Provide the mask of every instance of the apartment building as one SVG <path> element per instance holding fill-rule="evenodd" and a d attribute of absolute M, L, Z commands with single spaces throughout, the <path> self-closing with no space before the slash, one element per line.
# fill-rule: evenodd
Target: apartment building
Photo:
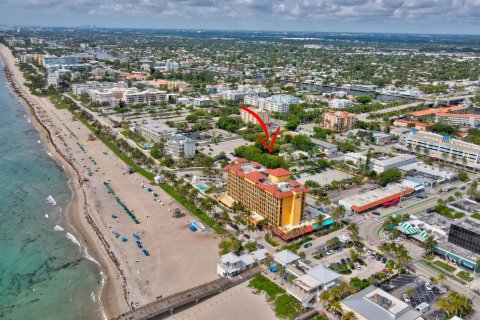
<path fill-rule="evenodd" d="M 154 143 L 158 142 L 163 138 L 170 134 L 174 134 L 176 131 L 176 129 L 163 124 L 158 124 L 150 123 L 152 124 L 147 124 L 140 126 L 139 130 L 142 137 L 148 141 L 154 142 Z"/>
<path fill-rule="evenodd" d="M 135 88 L 130 88 L 125 90 L 123 95 L 123 99 L 127 105 L 130 105 L 142 103 L 148 104 L 162 102 L 168 102 L 168 96 L 167 91 L 162 91 L 154 89 L 148 89 L 144 91 L 139 91 Z"/>
<path fill-rule="evenodd" d="M 243 122 L 247 124 L 253 123 L 254 124 L 258 124 L 258 122 L 256 118 L 248 112 L 242 109 L 240 111 L 240 115 Z M 269 123 L 270 121 L 270 113 L 267 111 L 260 109 L 249 109 L 255 112 L 265 123 Z"/>
<path fill-rule="evenodd" d="M 292 104 L 299 104 L 300 100 L 299 98 L 290 95 L 280 94 L 278 95 L 273 95 L 269 98 L 273 101 L 281 103 Z"/>
<path fill-rule="evenodd" d="M 289 104 L 284 102 L 280 102 L 274 101 L 269 98 L 258 97 L 254 96 L 245 96 L 244 99 L 244 103 L 250 105 L 254 106 L 254 107 L 270 111 L 271 112 L 288 112 L 289 108 Z"/>
<path fill-rule="evenodd" d="M 194 98 L 193 101 L 193 106 L 196 107 L 208 107 L 213 106 L 213 100 L 208 97 L 204 96 L 205 97 Z"/>
<path fill-rule="evenodd" d="M 240 100 L 244 99 L 245 96 L 262 97 L 267 97 L 268 93 L 267 89 L 261 86 L 241 85 L 239 85 L 237 90 L 230 90 L 221 92 L 221 97 L 226 100 Z"/>
<path fill-rule="evenodd" d="M 479 168 L 480 156 L 480 146 L 475 144 L 470 143 L 455 139 L 449 136 L 443 136 L 438 134 L 427 132 L 423 132 L 415 130 L 411 130 L 400 135 L 400 142 L 404 149 L 407 147 L 412 151 L 418 150 L 417 145 L 420 149 L 422 154 L 426 148 L 428 151 L 428 155 L 443 160 L 446 154 L 445 160 L 448 161 L 469 166 L 476 169 Z"/>
<path fill-rule="evenodd" d="M 336 109 L 341 109 L 348 108 L 352 107 L 352 101 L 351 101 L 347 99 L 331 99 L 333 100 L 329 100 L 328 103 L 329 108 Z"/>
<path fill-rule="evenodd" d="M 412 127 L 417 130 L 421 131 L 425 131 L 427 127 L 433 125 L 433 123 L 431 122 L 427 122 L 425 123 L 411 120 L 401 119 L 396 119 L 395 121 L 394 119 L 393 125 L 397 127 L 401 127 L 405 128 Z"/>
<path fill-rule="evenodd" d="M 350 130 L 353 126 L 357 120 L 356 115 L 343 111 L 338 111 L 330 110 L 323 114 L 323 127 L 327 129 L 334 130 L 338 132 L 342 132 Z"/>
<path fill-rule="evenodd" d="M 90 92 L 91 90 L 102 89 L 123 88 L 127 88 L 128 87 L 127 83 L 123 81 L 121 82 L 105 82 L 93 81 L 89 81 L 85 83 L 72 84 L 72 91 L 75 95 L 79 96 L 83 94 L 88 94 L 91 99 L 91 95 Z"/>
<path fill-rule="evenodd" d="M 437 113 L 436 116 L 436 121 L 438 122 L 442 122 L 447 123 L 453 126 L 468 127 L 475 128 L 473 127 L 478 127 L 480 124 L 480 115 L 478 114 L 464 114 L 442 113 Z"/>
<path fill-rule="evenodd" d="M 417 118 L 431 119 L 435 118 L 436 113 L 454 113 L 458 114 L 465 113 L 465 111 L 468 107 L 466 106 L 458 105 L 456 106 L 451 106 L 443 108 L 429 109 L 411 112 L 410 115 Z"/>
<path fill-rule="evenodd" d="M 179 159 L 185 157 L 194 157 L 196 149 L 195 141 L 191 139 L 180 134 L 170 134 L 166 136 L 166 140 L 165 151 L 169 154 L 174 158 Z"/>
<path fill-rule="evenodd" d="M 268 220 L 270 224 L 277 226 L 297 226 L 304 218 L 306 195 L 309 190 L 302 184 L 294 180 L 290 180 L 291 172 L 282 168 L 272 169 L 268 169 L 257 163 L 240 158 L 235 161 L 235 164 L 225 166 L 227 173 L 227 180 L 226 195 L 236 201 L 243 204 L 247 209 L 262 216 Z"/>

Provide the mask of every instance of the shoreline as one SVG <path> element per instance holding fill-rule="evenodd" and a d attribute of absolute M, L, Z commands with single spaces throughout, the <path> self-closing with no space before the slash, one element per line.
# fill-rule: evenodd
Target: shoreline
<path fill-rule="evenodd" d="M 126 285 L 126 278 L 120 267 L 120 263 L 111 250 L 109 245 L 90 215 L 85 187 L 80 174 L 71 161 L 60 149 L 55 143 L 48 127 L 42 122 L 34 106 L 35 102 L 39 98 L 31 94 L 21 81 L 24 77 L 11 59 L 15 59 L 7 47 L 0 45 L 0 57 L 4 63 L 5 77 L 12 91 L 25 107 L 32 122 L 42 135 L 44 145 L 52 154 L 53 158 L 66 174 L 71 196 L 65 207 L 65 218 L 66 226 L 82 244 L 83 250 L 94 259 L 99 266 L 102 276 L 102 281 L 99 285 L 100 303 L 104 317 L 113 318 L 119 311 L 129 307 Z M 109 281 L 120 278 L 122 282 L 121 287 L 117 281 Z M 12 58 L 5 57 L 10 54 Z M 122 297 L 121 301 L 118 297 Z"/>

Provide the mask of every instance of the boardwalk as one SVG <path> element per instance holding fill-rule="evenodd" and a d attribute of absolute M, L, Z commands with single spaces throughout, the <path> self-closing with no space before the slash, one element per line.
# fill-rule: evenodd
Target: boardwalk
<path fill-rule="evenodd" d="M 240 275 L 233 278 L 221 278 L 204 284 L 169 296 L 155 301 L 117 317 L 114 320 L 133 320 L 154 319 L 168 312 L 173 312 L 174 309 L 193 303 L 221 292 L 243 282 L 252 278 L 261 272 L 260 267 L 256 267 L 246 271 Z"/>

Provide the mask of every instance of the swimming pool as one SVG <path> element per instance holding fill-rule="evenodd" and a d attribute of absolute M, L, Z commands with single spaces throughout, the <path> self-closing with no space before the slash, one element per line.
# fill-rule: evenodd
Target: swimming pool
<path fill-rule="evenodd" d="M 144 143 L 144 146 L 147 148 L 152 148 L 153 146 L 153 144 L 151 143 Z"/>
<path fill-rule="evenodd" d="M 197 184 L 197 188 L 202 191 L 208 190 L 206 189 L 208 188 L 204 185 L 202 184 Z"/>

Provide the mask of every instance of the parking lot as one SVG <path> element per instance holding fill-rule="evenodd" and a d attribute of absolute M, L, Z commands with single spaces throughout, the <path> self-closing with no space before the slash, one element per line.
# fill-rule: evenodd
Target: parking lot
<path fill-rule="evenodd" d="M 403 296 L 410 288 L 414 290 L 415 294 L 414 296 L 409 296 L 410 301 L 409 304 L 414 308 L 424 302 L 430 304 L 430 310 L 426 312 L 423 316 L 426 319 L 441 319 L 446 315 L 441 311 L 436 309 L 436 304 L 439 298 L 443 294 L 436 294 L 432 291 L 428 291 L 425 285 L 425 281 L 417 281 L 418 279 L 413 275 L 406 274 L 399 276 L 383 286 L 381 288 L 388 291 L 394 290 L 390 293 L 404 302 Z"/>

